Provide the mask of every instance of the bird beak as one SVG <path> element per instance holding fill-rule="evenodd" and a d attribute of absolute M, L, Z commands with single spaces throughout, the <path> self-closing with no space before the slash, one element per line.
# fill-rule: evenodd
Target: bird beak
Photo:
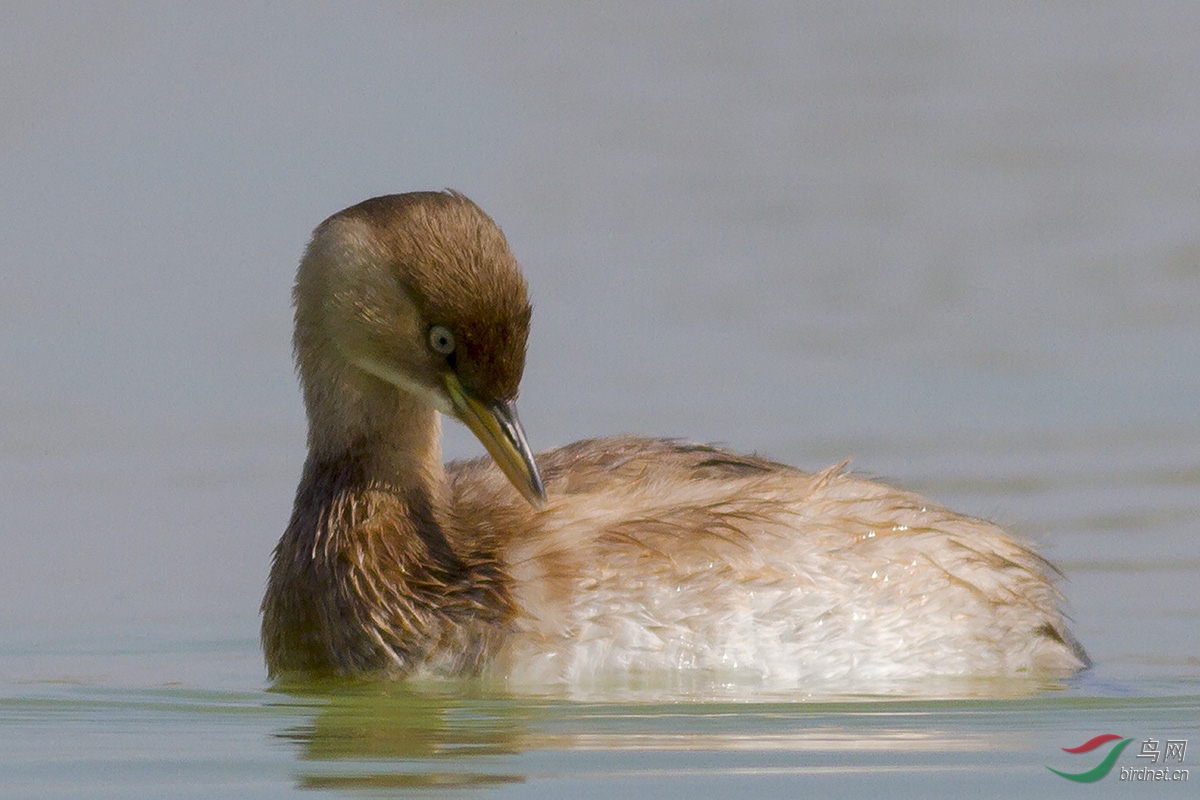
<path fill-rule="evenodd" d="M 541 509 L 545 504 L 546 496 L 539 472 L 517 416 L 515 407 L 511 402 L 500 400 L 485 404 L 472 396 L 462 385 L 455 373 L 448 371 L 445 375 L 445 385 L 455 416 L 474 433 L 512 484 L 534 506 Z"/>

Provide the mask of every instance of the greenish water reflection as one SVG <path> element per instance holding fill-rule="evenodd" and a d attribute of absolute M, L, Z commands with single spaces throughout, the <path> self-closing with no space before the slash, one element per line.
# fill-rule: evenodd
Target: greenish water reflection
<path fill-rule="evenodd" d="M 358 684 L 281 692 L 291 704 L 309 705 L 312 717 L 275 734 L 297 748 L 299 759 L 294 781 L 299 788 L 373 792 L 377 790 L 486 789 L 506 794 L 513 784 L 522 785 L 520 795 L 584 785 L 604 796 L 621 782 L 633 782 L 645 790 L 679 789 L 691 781 L 714 789 L 721 781 L 735 778 L 759 796 L 772 796 L 774 781 L 785 781 L 777 787 L 826 778 L 859 783 L 906 776 L 927 789 L 932 775 L 991 786 L 993 790 L 1023 779 L 1045 792 L 1057 788 L 1040 775 L 1045 763 L 1062 756 L 1060 748 L 1074 745 L 1109 727 L 1134 734 L 1184 735 L 1200 721 L 1200 699 L 1195 696 L 1120 698 L 1051 693 L 1010 700 L 922 700 L 868 699 L 834 702 L 591 703 L 510 697 L 458 684 L 431 688 L 397 684 Z M 1004 782 L 970 777 L 1003 775 Z"/>
<path fill-rule="evenodd" d="M 1063 787 L 1047 767 L 1076 772 L 1093 765 L 1063 751 L 1105 732 L 1133 738 L 1200 740 L 1200 682 L 1184 678 L 1126 684 L 1104 675 L 1102 667 L 1061 691 L 1044 691 L 1019 697 L 954 699 L 854 698 L 811 700 L 656 702 L 648 700 L 580 701 L 554 697 L 516 696 L 471 683 L 408 684 L 364 683 L 246 691 L 214 691 L 176 686 L 133 688 L 46 681 L 6 683 L 0 701 L 0 759 L 5 797 L 282 797 L 319 792 L 343 797 L 414 796 L 678 798 L 729 797 L 863 796 L 887 790 L 889 797 L 970 796 L 1052 796 Z M 1130 789 L 1111 776 L 1089 788 L 1089 797 L 1119 796 Z M 1140 766 L 1131 745 L 1117 766 Z"/>

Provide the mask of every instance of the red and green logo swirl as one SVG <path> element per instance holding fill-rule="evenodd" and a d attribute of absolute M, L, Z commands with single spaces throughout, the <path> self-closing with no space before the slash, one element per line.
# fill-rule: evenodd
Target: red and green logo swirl
<path fill-rule="evenodd" d="M 1083 772 L 1073 773 L 1064 772 L 1047 766 L 1049 770 L 1066 779 L 1082 783 L 1095 782 L 1105 777 L 1111 770 L 1120 754 L 1133 739 L 1109 733 L 1097 736 L 1076 747 L 1068 748 L 1062 748 L 1066 753 L 1077 754 L 1088 753 L 1108 743 L 1119 740 L 1118 744 L 1114 745 L 1100 763 L 1092 769 Z"/>

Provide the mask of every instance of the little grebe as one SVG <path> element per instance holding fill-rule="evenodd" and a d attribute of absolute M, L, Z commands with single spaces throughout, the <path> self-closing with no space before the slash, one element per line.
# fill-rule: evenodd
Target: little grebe
<path fill-rule="evenodd" d="M 843 472 L 840 465 L 812 474 L 761 458 L 680 441 L 623 437 L 587 440 L 533 456 L 514 410 L 531 316 L 525 281 L 499 227 L 469 199 L 448 190 L 373 198 L 332 216 L 317 228 L 300 265 L 295 286 L 295 351 L 308 417 L 308 454 L 290 522 L 275 551 L 263 607 L 262 640 L 270 676 L 493 675 L 517 684 L 581 684 L 610 677 L 687 672 L 741 675 L 775 686 L 846 685 L 932 676 L 1068 675 L 1088 664 L 1059 611 L 1054 567 L 992 523 L 951 512 L 914 494 Z M 439 413 L 452 415 L 473 430 L 492 457 L 442 466 Z"/>

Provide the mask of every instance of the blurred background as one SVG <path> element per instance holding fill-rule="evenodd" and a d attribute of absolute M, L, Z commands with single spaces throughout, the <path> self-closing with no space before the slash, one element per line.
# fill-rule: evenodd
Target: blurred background
<path fill-rule="evenodd" d="M 115 630 L 234 640 L 240 684 L 261 680 L 256 616 L 271 549 L 286 523 L 304 454 L 304 416 L 290 361 L 290 281 L 311 229 L 329 214 L 374 194 L 453 187 L 473 198 L 501 224 L 530 281 L 536 310 L 520 409 L 531 442 L 538 450 L 592 435 L 633 432 L 718 442 L 816 469 L 839 460 L 1015 528 L 1064 566 L 1079 636 L 1114 679 L 1194 676 L 1200 660 L 1200 237 L 1200 6 L 1190 2 L 1041 2 L 1005 3 L 609 3 L 572 7 L 438 2 L 317 4 L 4 4 L 0 11 L 0 582 L 0 630 L 12 641 L 77 641 Z M 94 668 L 37 658 L 17 668 L 40 679 Z M 448 457 L 483 452 L 460 427 L 447 425 Z"/>

